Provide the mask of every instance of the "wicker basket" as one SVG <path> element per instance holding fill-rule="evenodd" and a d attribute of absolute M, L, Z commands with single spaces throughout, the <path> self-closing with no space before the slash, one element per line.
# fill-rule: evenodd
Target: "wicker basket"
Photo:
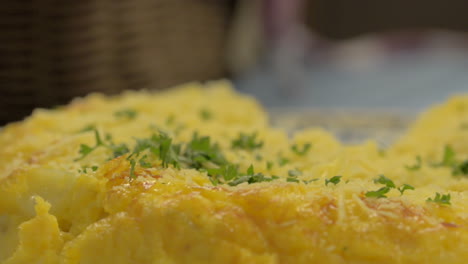
<path fill-rule="evenodd" d="M 0 7 L 0 82 L 1 100 L 0 123 L 20 119 L 28 114 L 36 107 L 46 107 L 65 103 L 73 97 L 84 95 L 92 91 L 99 91 L 110 94 L 126 89 L 150 88 L 157 89 L 192 80 L 202 80 L 222 77 L 225 73 L 224 53 L 225 39 L 230 10 L 230 2 L 226 0 L 84 0 L 77 1 L 48 0 L 5 0 Z"/>

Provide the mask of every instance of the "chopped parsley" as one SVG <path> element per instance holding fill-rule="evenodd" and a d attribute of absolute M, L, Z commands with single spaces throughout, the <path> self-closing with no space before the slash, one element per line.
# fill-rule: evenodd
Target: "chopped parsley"
<path fill-rule="evenodd" d="M 232 181 L 227 184 L 231 186 L 236 186 L 242 183 L 246 182 L 250 184 L 254 183 L 263 182 L 267 182 L 278 179 L 280 178 L 277 176 L 267 177 L 265 176 L 261 173 L 256 173 L 255 174 L 253 165 L 251 165 L 247 170 L 247 171 L 246 175 L 239 175 Z"/>
<path fill-rule="evenodd" d="M 292 145 L 291 150 L 296 154 L 300 156 L 302 156 L 306 155 L 311 148 L 312 145 L 309 143 L 305 143 L 307 144 L 302 145 L 302 147 L 300 147 L 296 144 Z"/>
<path fill-rule="evenodd" d="M 273 167 L 274 163 L 270 161 L 268 161 L 267 160 L 266 165 L 267 170 L 271 170 Z"/>
<path fill-rule="evenodd" d="M 293 177 L 289 177 L 285 180 L 288 182 L 294 182 L 298 183 L 299 181 L 297 178 Z"/>
<path fill-rule="evenodd" d="M 132 152 L 127 158 L 130 163 L 130 179 L 136 178 L 135 172 L 136 166 L 147 167 L 152 167 L 151 157 L 158 159 L 161 163 L 162 168 L 171 165 L 177 168 L 191 168 L 201 171 L 205 171 L 213 184 L 225 183 L 234 186 L 246 182 L 250 184 L 259 182 L 276 180 L 278 176 L 267 177 L 260 173 L 255 173 L 252 165 L 247 169 L 246 173 L 239 173 L 238 165 L 229 163 L 225 158 L 219 147 L 216 143 L 212 143 L 210 137 L 200 136 L 195 132 L 190 142 L 179 144 L 174 144 L 168 135 L 160 131 L 159 134 L 153 134 L 150 138 L 136 139 L 136 144 Z"/>
<path fill-rule="evenodd" d="M 87 170 L 90 169 L 94 172 L 98 170 L 98 166 L 94 166 L 88 167 L 83 166 L 81 170 L 80 168 L 78 171 L 80 173 L 87 173 Z"/>
<path fill-rule="evenodd" d="M 443 159 L 441 163 L 438 165 L 445 166 L 452 166 L 456 163 L 455 154 L 455 153 L 452 147 L 448 145 L 446 145 L 444 149 Z"/>
<path fill-rule="evenodd" d="M 129 161 L 130 165 L 130 179 L 134 179 L 136 178 L 135 171 L 136 161 L 134 159 L 130 159 Z"/>
<path fill-rule="evenodd" d="M 393 181 L 389 179 L 383 175 L 379 175 L 379 178 L 375 179 L 374 182 L 375 183 L 377 183 L 382 184 L 387 186 L 385 187 L 392 188 L 396 188 L 396 187 Z"/>
<path fill-rule="evenodd" d="M 318 178 L 314 178 L 316 179 L 304 180 L 302 181 L 306 184 L 310 184 L 308 183 L 314 182 L 320 180 Z"/>
<path fill-rule="evenodd" d="M 390 190 L 391 188 L 386 186 L 374 191 L 369 191 L 365 193 L 365 196 L 368 197 L 380 198 L 384 198 L 388 197 L 386 195 Z"/>
<path fill-rule="evenodd" d="M 297 177 L 302 175 L 302 173 L 300 171 L 296 170 L 289 170 L 288 172 L 288 176 L 293 177 Z"/>
<path fill-rule="evenodd" d="M 127 145 L 123 143 L 121 144 L 115 144 L 111 143 L 108 147 L 112 150 L 114 159 L 115 158 L 121 156 L 129 152 L 131 152 L 130 151 Z"/>
<path fill-rule="evenodd" d="M 428 202 L 432 202 L 442 204 L 450 205 L 451 195 L 449 194 L 445 194 L 441 195 L 441 194 L 437 192 L 434 198 L 429 198 L 425 201 Z"/>
<path fill-rule="evenodd" d="M 243 149 L 248 150 L 250 151 L 255 149 L 260 148 L 264 145 L 262 141 L 257 141 L 257 135 L 255 132 L 249 135 L 250 134 L 245 134 L 241 132 L 239 135 L 239 137 L 232 141 L 232 148 L 235 149 Z"/>
<path fill-rule="evenodd" d="M 414 190 L 416 189 L 412 186 L 408 184 L 403 184 L 402 186 L 398 188 L 398 190 L 401 194 L 402 196 L 403 194 L 406 190 Z"/>
<path fill-rule="evenodd" d="M 280 157 L 278 161 L 279 166 L 281 167 L 289 163 L 290 161 L 289 159 L 282 157 Z"/>
<path fill-rule="evenodd" d="M 452 173 L 454 176 L 458 176 L 460 175 L 464 176 L 468 176 L 468 160 L 464 160 L 466 161 L 460 163 L 457 165 L 453 167 Z"/>
<path fill-rule="evenodd" d="M 404 184 L 398 188 L 397 188 L 395 184 L 392 180 L 388 178 L 383 175 L 379 175 L 379 178 L 375 179 L 374 178 L 374 183 L 379 184 L 386 185 L 375 191 L 369 191 L 365 193 L 366 198 L 367 197 L 384 198 L 388 197 L 385 195 L 392 189 L 396 189 L 400 192 L 401 196 L 407 190 L 412 190 L 416 189 L 412 186 L 408 184 Z"/>
<path fill-rule="evenodd" d="M 225 181 L 229 181 L 235 178 L 239 175 L 238 168 L 238 167 L 232 164 L 226 164 L 228 165 L 224 165 L 220 168 L 212 169 L 208 169 L 207 171 L 209 175 L 216 176 L 216 177 L 221 176 L 224 180 Z"/>
<path fill-rule="evenodd" d="M 166 120 L 166 125 L 170 125 L 174 124 L 175 120 L 175 116 L 172 114 L 168 116 Z"/>
<path fill-rule="evenodd" d="M 144 151 L 148 150 L 152 154 L 158 157 L 161 161 L 162 166 L 167 168 L 169 164 L 175 165 L 173 167 L 178 167 L 179 160 L 175 152 L 176 147 L 172 145 L 172 139 L 166 134 L 161 131 L 158 135 L 154 134 L 149 138 L 143 139 L 136 139 L 137 142 L 135 146 L 133 152 L 126 158 L 130 161 L 134 160 L 135 165 L 136 163 L 135 159 L 139 157 Z M 142 164 L 146 164 L 145 159 Z M 140 160 L 147 157 L 143 156 Z"/>
<path fill-rule="evenodd" d="M 217 144 L 212 144 L 210 137 L 201 137 L 194 133 L 191 141 L 184 144 L 174 144 L 168 135 L 160 131 L 159 134 L 153 134 L 150 138 L 136 139 L 136 144 L 132 152 L 127 158 L 131 164 L 133 173 L 137 164 L 143 167 L 152 166 L 152 163 L 147 160 L 151 157 L 158 159 L 161 163 L 161 166 L 167 168 L 170 164 L 176 168 L 190 168 L 207 171 L 213 182 L 217 183 L 217 177 L 221 176 L 226 181 L 238 175 L 236 166 L 229 164 L 222 154 Z"/>
<path fill-rule="evenodd" d="M 405 167 L 407 167 L 405 168 L 411 171 L 419 170 L 421 168 L 422 164 L 422 160 L 420 156 L 418 156 L 420 155 L 416 156 L 416 164 L 410 166 L 406 165 Z"/>
<path fill-rule="evenodd" d="M 254 169 L 253 165 L 250 165 L 248 169 L 247 170 L 247 175 L 254 175 Z"/>
<path fill-rule="evenodd" d="M 201 119 L 207 121 L 207 120 L 211 120 L 213 117 L 213 113 L 206 109 L 201 109 L 200 111 L 200 115 Z"/>
<path fill-rule="evenodd" d="M 451 167 L 452 169 L 452 175 L 455 176 L 468 176 L 468 160 L 467 160 L 460 162 L 457 161 L 455 152 L 451 146 L 447 145 L 444 149 L 444 153 L 442 161 L 438 164 L 435 165 L 438 166 L 442 166 Z"/>
<path fill-rule="evenodd" d="M 84 127 L 80 130 L 79 131 L 78 133 L 81 133 L 93 131 L 97 129 L 95 124 L 90 124 Z"/>
<path fill-rule="evenodd" d="M 144 168 L 151 168 L 152 166 L 152 164 L 151 163 L 147 161 L 148 156 L 146 155 L 144 155 L 139 161 L 139 165 Z"/>
<path fill-rule="evenodd" d="M 325 184 L 327 187 L 329 183 L 334 183 L 332 184 L 337 185 L 341 180 L 342 176 L 334 176 L 329 179 L 325 179 Z"/>
<path fill-rule="evenodd" d="M 126 119 L 132 120 L 136 118 L 138 114 L 138 112 L 136 110 L 132 109 L 121 109 L 123 110 L 116 111 L 114 114 L 115 117 L 123 119 L 125 118 Z"/>
<path fill-rule="evenodd" d="M 74 161 L 77 161 L 81 160 L 83 159 L 96 149 L 101 146 L 103 146 L 105 145 L 101 138 L 101 137 L 98 130 L 94 128 L 95 140 L 96 141 L 95 145 L 91 147 L 91 146 L 85 144 L 81 144 L 80 147 L 79 153 L 81 156 Z"/>
<path fill-rule="evenodd" d="M 386 155 L 386 150 L 384 149 L 379 149 L 378 152 L 379 157 L 385 157 Z"/>

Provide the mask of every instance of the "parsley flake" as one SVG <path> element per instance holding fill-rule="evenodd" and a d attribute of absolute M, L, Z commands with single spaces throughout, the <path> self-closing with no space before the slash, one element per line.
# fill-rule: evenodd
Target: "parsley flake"
<path fill-rule="evenodd" d="M 375 183 L 377 183 L 382 184 L 387 186 L 385 187 L 392 188 L 396 188 L 396 187 L 393 181 L 389 179 L 383 175 L 379 175 L 379 178 L 375 179 L 374 182 Z"/>
<path fill-rule="evenodd" d="M 288 177 L 286 180 L 288 182 L 294 182 L 298 183 L 300 181 L 296 178 L 292 177 Z"/>
<path fill-rule="evenodd" d="M 79 129 L 78 133 L 83 133 L 93 131 L 97 129 L 95 124 L 90 124 L 84 127 L 80 130 Z"/>
<path fill-rule="evenodd" d="M 468 176 L 468 160 L 466 160 L 455 166 L 454 167 L 452 173 L 455 176 L 461 175 L 466 176 Z"/>
<path fill-rule="evenodd" d="M 249 134 L 240 133 L 238 138 L 232 141 L 232 148 L 234 149 L 238 148 L 239 149 L 243 149 L 251 151 L 257 148 L 261 148 L 263 146 L 263 142 L 261 141 L 257 141 L 257 135 L 255 132 L 249 135 Z"/>
<path fill-rule="evenodd" d="M 273 167 L 274 163 L 270 161 L 267 161 L 266 166 L 267 170 L 271 170 Z"/>
<path fill-rule="evenodd" d="M 290 161 L 289 159 L 282 157 L 280 157 L 278 163 L 280 167 L 281 167 L 289 163 Z"/>
<path fill-rule="evenodd" d="M 127 145 L 123 143 L 118 145 L 111 143 L 109 146 L 113 153 L 113 157 L 116 158 L 123 155 L 129 153 L 127 152 L 131 152 L 130 151 Z"/>
<path fill-rule="evenodd" d="M 422 164 L 422 160 L 420 156 L 418 155 L 416 158 L 416 164 L 410 166 L 406 165 L 405 167 L 407 167 L 405 168 L 411 171 L 419 170 L 421 168 Z"/>
<path fill-rule="evenodd" d="M 327 187 L 329 183 L 334 183 L 332 184 L 337 185 L 341 180 L 342 176 L 334 176 L 329 179 L 325 179 L 325 184 Z"/>
<path fill-rule="evenodd" d="M 168 116 L 166 120 L 166 125 L 170 125 L 174 124 L 175 120 L 175 116 L 172 114 Z"/>
<path fill-rule="evenodd" d="M 151 162 L 150 164 L 147 160 L 148 156 L 146 155 L 144 155 L 139 161 L 140 166 L 144 168 L 150 168 L 152 167 Z"/>
<path fill-rule="evenodd" d="M 428 202 L 432 202 L 442 204 L 450 205 L 451 195 L 449 194 L 445 194 L 441 195 L 441 194 L 437 192 L 434 198 L 429 198 L 425 201 Z"/>
<path fill-rule="evenodd" d="M 136 110 L 132 109 L 121 109 L 123 110 L 116 111 L 114 114 L 115 117 L 120 118 L 125 118 L 131 120 L 135 119 L 137 117 L 138 113 Z"/>
<path fill-rule="evenodd" d="M 448 146 L 445 146 L 443 158 L 442 162 L 436 165 L 437 166 L 444 166 L 451 167 L 452 169 L 452 175 L 455 176 L 468 176 L 468 160 L 462 161 L 464 162 L 459 162 L 456 160 L 456 156 L 455 152 L 451 146 L 447 145 Z"/>
<path fill-rule="evenodd" d="M 408 184 L 404 184 L 398 188 L 398 190 L 401 194 L 402 196 L 403 194 L 406 190 L 414 190 L 416 189 L 412 186 Z"/>
<path fill-rule="evenodd" d="M 213 113 L 206 109 L 201 109 L 200 111 L 200 115 L 201 119 L 207 121 L 207 120 L 211 120 L 213 117 Z"/>
<path fill-rule="evenodd" d="M 297 177 L 303 175 L 301 174 L 303 173 L 298 170 L 289 170 L 288 173 L 289 176 L 292 177 Z"/>
<path fill-rule="evenodd" d="M 81 156 L 74 161 L 78 161 L 83 159 L 96 149 L 101 146 L 105 146 L 105 145 L 102 140 L 98 131 L 98 130 L 95 129 L 94 131 L 95 137 L 95 142 L 96 140 L 95 146 L 91 147 L 91 146 L 85 144 L 81 144 L 80 147 L 79 153 Z"/>
<path fill-rule="evenodd" d="M 134 159 L 130 159 L 132 160 L 129 160 L 131 166 L 130 167 L 130 179 L 135 179 L 136 177 L 135 171 L 136 161 Z"/>
<path fill-rule="evenodd" d="M 384 195 L 386 194 L 390 191 L 390 187 L 385 186 L 375 191 L 369 191 L 365 193 L 365 196 L 368 197 L 382 198 L 386 198 L 388 196 Z"/>
<path fill-rule="evenodd" d="M 247 175 L 241 176 L 236 178 L 232 181 L 227 184 L 231 186 L 236 186 L 242 183 L 248 182 L 247 183 L 249 184 L 261 182 L 267 182 L 278 179 L 280 178 L 277 176 L 267 177 L 265 176 L 261 173 L 257 173 L 255 174 L 253 165 L 251 165 L 247 170 Z"/>
<path fill-rule="evenodd" d="M 444 149 L 443 159 L 441 163 L 438 165 L 445 166 L 453 166 L 456 162 L 455 157 L 455 153 L 452 147 L 448 145 L 446 145 Z"/>
<path fill-rule="evenodd" d="M 315 179 L 305 180 L 303 180 L 303 183 L 308 184 L 312 182 L 318 181 L 320 179 L 316 178 Z"/>
<path fill-rule="evenodd" d="M 311 148 L 312 145 L 309 143 L 307 143 L 303 145 L 301 149 L 297 144 L 292 145 L 291 150 L 296 154 L 300 156 L 302 156 L 306 155 Z"/>

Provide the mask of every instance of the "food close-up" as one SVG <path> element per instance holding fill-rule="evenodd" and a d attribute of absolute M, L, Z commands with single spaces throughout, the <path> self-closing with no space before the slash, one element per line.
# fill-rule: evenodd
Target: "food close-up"
<path fill-rule="evenodd" d="M 344 144 L 323 129 L 311 127 L 291 133 L 269 124 L 269 116 L 253 98 L 235 92 L 228 81 L 189 83 L 165 92 L 128 92 L 112 97 L 95 94 L 73 100 L 70 104 L 51 110 L 37 110 L 23 121 L 5 126 L 0 133 L 0 263 L 324 263 L 465 263 L 468 258 L 468 140 L 468 96 L 462 95 L 430 108 L 417 119 L 400 139 L 383 150 L 372 140 L 356 145 Z"/>
<path fill-rule="evenodd" d="M 28 1 L 4 0 L 0 6 L 0 264 L 417 264 L 468 264 L 468 25 L 466 0 L 387 0 L 383 1 L 293 0 L 132 0 Z"/>

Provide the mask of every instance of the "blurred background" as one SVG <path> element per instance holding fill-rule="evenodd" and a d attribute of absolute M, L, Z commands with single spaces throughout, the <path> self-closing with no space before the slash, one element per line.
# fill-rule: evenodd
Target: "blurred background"
<path fill-rule="evenodd" d="M 228 78 L 234 81 L 237 89 L 255 96 L 278 117 L 273 121 L 281 123 L 293 122 L 293 127 L 311 123 L 328 126 L 329 115 L 336 115 L 338 119 L 349 120 L 342 116 L 343 111 L 358 116 L 365 112 L 369 114 L 368 120 L 379 121 L 383 112 L 394 128 L 406 123 L 405 118 L 431 104 L 442 101 L 452 94 L 468 92 L 468 2 L 464 0 L 402 0 L 382 1 L 360 0 L 181 0 L 82 0 L 78 1 L 56 0 L 3 0 L 0 6 L 0 125 L 24 118 L 36 107 L 51 107 L 66 103 L 72 98 L 94 92 L 113 94 L 129 89 L 163 89 L 186 82 Z M 326 116 L 322 115 L 324 109 L 331 109 Z M 296 113 L 294 121 L 288 113 Z M 359 126 L 371 126 L 365 122 Z"/>

